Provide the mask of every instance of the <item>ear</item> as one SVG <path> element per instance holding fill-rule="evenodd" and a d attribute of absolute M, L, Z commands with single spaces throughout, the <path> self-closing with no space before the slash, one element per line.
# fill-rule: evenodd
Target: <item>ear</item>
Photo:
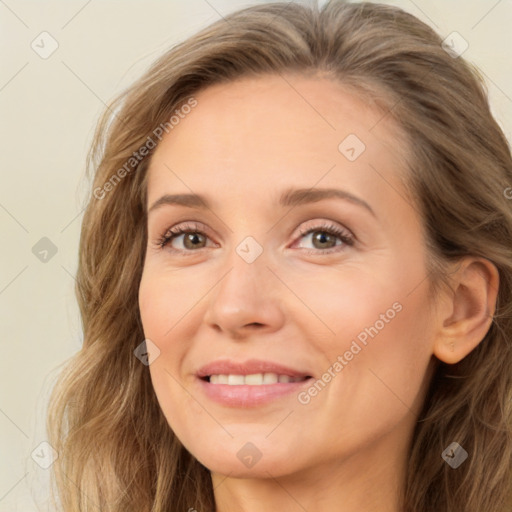
<path fill-rule="evenodd" d="M 455 271 L 451 277 L 452 289 L 440 303 L 437 319 L 439 326 L 436 330 L 437 334 L 434 341 L 433 353 L 439 359 L 448 364 L 454 364 L 459 362 L 471 352 L 483 339 L 490 328 L 495 310 L 499 284 L 499 274 L 495 265 L 488 260 L 476 257 L 466 257 L 459 262 Z"/>

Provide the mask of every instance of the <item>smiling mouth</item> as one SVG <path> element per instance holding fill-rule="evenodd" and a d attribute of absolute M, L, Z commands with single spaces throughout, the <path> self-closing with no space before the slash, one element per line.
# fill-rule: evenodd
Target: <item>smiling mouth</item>
<path fill-rule="evenodd" d="M 268 372 L 270 373 L 259 373 L 246 375 L 232 374 L 215 374 L 203 377 L 200 379 L 211 384 L 222 384 L 234 386 L 241 385 L 252 385 L 254 386 L 269 385 L 280 383 L 287 383 L 302 382 L 310 378 L 310 376 L 294 377 Z"/>

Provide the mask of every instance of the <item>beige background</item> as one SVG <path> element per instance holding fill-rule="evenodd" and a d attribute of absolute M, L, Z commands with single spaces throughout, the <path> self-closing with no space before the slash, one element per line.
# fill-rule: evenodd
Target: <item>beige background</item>
<path fill-rule="evenodd" d="M 85 184 L 83 180 L 85 155 L 96 121 L 106 102 L 143 72 L 160 53 L 228 12 L 255 2 L 219 0 L 115 1 L 111 0 L 53 1 L 0 0 L 0 84 L 1 152 L 0 223 L 2 234 L 0 285 L 0 321 L 2 349 L 0 360 L 0 511 L 36 511 L 35 499 L 40 505 L 40 510 L 48 510 L 44 503 L 48 471 L 38 466 L 31 457 L 33 450 L 43 462 L 49 449 L 38 445 L 45 440 L 45 418 L 46 398 L 62 363 L 81 348 L 80 322 L 73 289 Z M 456 30 L 470 43 L 464 57 L 477 64 L 487 77 L 493 111 L 510 141 L 512 130 L 512 70 L 510 55 L 512 44 L 512 0 L 403 1 L 383 2 L 398 5 L 431 25 L 444 37 Z M 31 48 L 32 41 L 41 46 L 39 33 L 47 31 L 58 44 L 57 50 L 45 60 Z M 43 263 L 31 249 L 43 237 L 50 238 L 58 252 Z M 49 36 L 45 38 L 44 48 L 51 49 Z"/>

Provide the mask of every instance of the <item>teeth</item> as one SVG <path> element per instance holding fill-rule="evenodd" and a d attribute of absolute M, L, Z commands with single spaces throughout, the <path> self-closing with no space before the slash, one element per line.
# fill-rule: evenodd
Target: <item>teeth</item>
<path fill-rule="evenodd" d="M 262 379 L 262 384 L 274 384 L 278 382 L 278 375 L 274 373 L 267 373 L 263 374 L 260 374 Z"/>
<path fill-rule="evenodd" d="M 252 385 L 261 385 L 264 381 L 264 376 L 261 374 L 253 374 L 249 375 L 246 375 L 245 378 L 242 377 L 243 384 Z"/>
<path fill-rule="evenodd" d="M 286 383 L 302 381 L 306 379 L 306 377 L 291 377 L 287 375 L 281 375 L 274 373 L 260 373 L 248 375 L 223 374 L 211 375 L 208 381 L 212 384 L 244 385 L 259 385 L 281 383 Z"/>
<path fill-rule="evenodd" d="M 243 385 L 244 383 L 244 376 L 240 375 L 228 375 L 228 384 L 231 385 Z"/>

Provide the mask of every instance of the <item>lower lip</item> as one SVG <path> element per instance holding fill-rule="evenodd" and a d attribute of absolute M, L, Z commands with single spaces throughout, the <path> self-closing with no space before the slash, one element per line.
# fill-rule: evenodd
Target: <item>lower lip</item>
<path fill-rule="evenodd" d="M 303 381 L 286 383 L 281 383 L 258 385 L 241 385 L 213 384 L 198 377 L 199 384 L 206 395 L 212 400 L 223 405 L 233 407 L 253 407 L 271 402 L 292 393 L 299 393 L 302 388 L 308 387 L 313 379 L 309 378 Z"/>

